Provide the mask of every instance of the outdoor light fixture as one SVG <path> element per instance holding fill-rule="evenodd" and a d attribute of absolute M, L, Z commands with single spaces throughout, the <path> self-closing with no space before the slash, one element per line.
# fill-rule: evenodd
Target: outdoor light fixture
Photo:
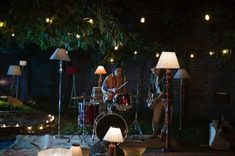
<path fill-rule="evenodd" d="M 76 38 L 78 38 L 79 40 L 80 36 L 79 34 L 78 34 L 76 34 Z"/>
<path fill-rule="evenodd" d="M 13 32 L 11 36 L 14 37 L 15 35 Z"/>
<path fill-rule="evenodd" d="M 19 76 L 23 74 L 22 73 L 19 65 L 10 65 L 7 72 L 7 75 L 12 75 L 13 77 L 13 82 L 11 86 L 11 91 L 13 95 L 17 98 L 18 98 L 19 82 Z"/>
<path fill-rule="evenodd" d="M 210 20 L 210 15 L 208 14 L 205 15 L 205 20 L 208 21 Z"/>
<path fill-rule="evenodd" d="M 179 69 L 174 76 L 175 79 L 180 79 L 180 110 L 179 108 L 180 112 L 179 126 L 180 124 L 179 129 L 180 130 L 182 130 L 182 106 L 184 106 L 184 101 L 185 93 L 183 79 L 187 79 L 190 78 L 190 77 L 186 69 Z"/>
<path fill-rule="evenodd" d="M 214 51 L 210 51 L 209 54 L 211 56 L 215 54 L 215 52 Z"/>
<path fill-rule="evenodd" d="M 137 55 L 139 53 L 136 51 L 134 51 L 134 55 Z"/>
<path fill-rule="evenodd" d="M 141 17 L 140 21 L 141 23 L 145 23 L 145 18 L 143 17 Z"/>
<path fill-rule="evenodd" d="M 191 53 L 190 56 L 190 58 L 194 58 L 194 54 Z"/>
<path fill-rule="evenodd" d="M 83 156 L 83 153 L 80 145 L 78 144 L 72 144 L 71 149 L 70 147 L 70 151 L 72 155 L 73 156 Z"/>
<path fill-rule="evenodd" d="M 166 119 L 166 124 L 167 128 L 166 133 L 166 141 L 165 150 L 168 151 L 171 147 L 170 129 L 171 112 L 172 100 L 171 89 L 171 70 L 169 69 L 176 69 L 180 68 L 177 57 L 176 56 L 175 52 L 162 52 L 158 61 L 156 68 L 161 69 L 166 69 L 166 95 L 167 107 L 166 114 L 167 112 Z"/>
<path fill-rule="evenodd" d="M 98 83 L 98 87 L 101 87 L 102 83 L 102 75 L 107 74 L 106 70 L 105 70 L 104 66 L 98 66 L 94 73 L 94 74 L 99 75 Z"/>
<path fill-rule="evenodd" d="M 57 48 L 53 54 L 50 58 L 52 60 L 58 60 L 59 62 L 59 88 L 58 92 L 59 96 L 58 103 L 58 134 L 57 138 L 60 139 L 61 136 L 60 131 L 60 120 L 61 110 L 62 94 L 62 76 L 63 70 L 62 65 L 63 61 L 71 61 L 69 56 L 66 50 L 66 49 L 61 48 Z"/>
<path fill-rule="evenodd" d="M 115 143 L 119 143 L 124 142 L 123 136 L 121 132 L 121 129 L 120 128 L 110 127 L 106 134 L 105 135 L 103 139 L 105 141 L 106 141 L 110 142 L 109 149 L 109 156 L 114 156 L 116 152 L 116 147 Z"/>

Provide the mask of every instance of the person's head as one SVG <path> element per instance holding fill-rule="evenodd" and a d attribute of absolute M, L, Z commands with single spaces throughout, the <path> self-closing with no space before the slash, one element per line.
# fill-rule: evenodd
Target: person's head
<path fill-rule="evenodd" d="M 122 68 L 121 64 L 116 64 L 114 67 L 113 71 L 114 75 L 118 77 L 122 76 L 123 72 L 123 66 Z"/>
<path fill-rule="evenodd" d="M 152 73 L 156 76 L 160 76 L 161 72 L 161 69 L 156 68 L 156 66 L 153 66 L 151 69 Z"/>

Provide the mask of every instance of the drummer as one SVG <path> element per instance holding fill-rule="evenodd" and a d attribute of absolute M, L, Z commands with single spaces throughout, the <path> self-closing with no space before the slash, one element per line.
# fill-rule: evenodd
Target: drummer
<path fill-rule="evenodd" d="M 113 111 L 115 110 L 115 104 L 113 102 L 113 98 L 116 94 L 125 93 L 126 93 L 126 86 L 124 86 L 119 89 L 120 86 L 126 82 L 126 78 L 123 74 L 123 68 L 120 64 L 116 64 L 113 69 L 113 72 L 104 79 L 102 86 L 103 99 L 106 105 L 106 110 Z"/>

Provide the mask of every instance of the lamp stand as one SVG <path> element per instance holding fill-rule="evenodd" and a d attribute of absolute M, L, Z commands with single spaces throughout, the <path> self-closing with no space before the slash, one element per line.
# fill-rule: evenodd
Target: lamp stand
<path fill-rule="evenodd" d="M 99 74 L 98 85 L 98 87 L 101 87 L 102 85 L 102 76 L 103 75 Z"/>
<path fill-rule="evenodd" d="M 181 132 L 182 128 L 182 107 L 184 104 L 184 97 L 183 84 L 183 80 L 181 77 L 180 82 L 180 104 L 179 115 L 180 113 L 179 122 L 179 129 Z"/>
<path fill-rule="evenodd" d="M 76 97 L 77 96 L 76 85 L 76 76 L 74 73 L 72 76 L 72 85 L 71 96 L 70 97 L 69 108 L 75 108 L 76 106 L 77 100 L 76 99 L 72 99 L 72 97 Z"/>
<path fill-rule="evenodd" d="M 61 108 L 62 94 L 62 71 L 63 73 L 62 64 L 62 60 L 60 60 L 59 65 L 59 89 L 58 94 L 59 92 L 58 103 L 58 133 L 56 137 L 58 139 L 62 138 L 61 137 L 60 131 L 61 129 L 61 124 L 60 126 L 61 120 L 60 122 L 61 118 Z"/>
<path fill-rule="evenodd" d="M 110 143 L 109 147 L 109 151 L 108 152 L 109 156 L 115 156 L 116 154 L 116 148 L 115 144 L 111 143 Z"/>
<path fill-rule="evenodd" d="M 165 150 L 168 151 L 170 150 L 171 146 L 171 138 L 170 134 L 171 130 L 170 132 L 171 128 L 170 130 L 171 114 L 172 101 L 171 88 L 171 70 L 167 69 L 166 72 L 166 97 L 167 103 L 166 118 L 166 127 L 167 125 L 166 134 L 166 139 Z"/>

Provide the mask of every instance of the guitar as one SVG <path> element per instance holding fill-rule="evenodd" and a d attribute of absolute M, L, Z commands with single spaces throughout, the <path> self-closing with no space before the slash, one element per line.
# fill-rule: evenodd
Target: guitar
<path fill-rule="evenodd" d="M 155 105 L 156 104 L 160 102 L 163 102 L 163 96 L 159 95 L 161 96 L 154 97 L 153 94 L 146 99 L 146 100 L 148 108 L 151 108 L 152 109 Z"/>

